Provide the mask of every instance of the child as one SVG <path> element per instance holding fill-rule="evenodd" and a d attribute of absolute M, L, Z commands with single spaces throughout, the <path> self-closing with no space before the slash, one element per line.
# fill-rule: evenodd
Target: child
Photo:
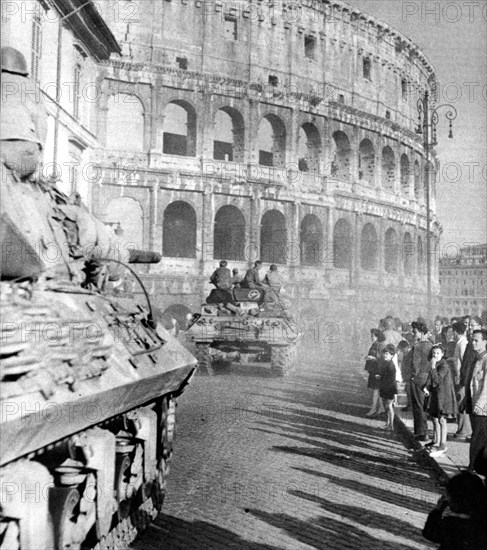
<path fill-rule="evenodd" d="M 435 508 L 430 512 L 422 533 L 424 537 L 433 542 L 440 543 L 439 550 L 478 550 L 487 548 L 487 532 L 485 520 L 487 513 L 487 494 L 480 478 L 471 472 L 464 471 L 449 480 L 446 489 L 446 496 L 440 498 Z"/>
<path fill-rule="evenodd" d="M 396 368 L 393 359 L 396 354 L 396 347 L 392 344 L 387 344 L 382 351 L 382 357 L 381 368 L 379 377 L 380 383 L 379 390 L 380 396 L 383 401 L 383 405 L 386 410 L 387 414 L 386 424 L 380 428 L 393 431 L 394 413 L 394 400 L 397 393 Z"/>
<path fill-rule="evenodd" d="M 430 351 L 429 358 L 431 362 L 431 369 L 425 386 L 423 390 L 430 399 L 425 408 L 432 418 L 433 422 L 434 440 L 428 445 L 430 448 L 430 456 L 436 457 L 446 453 L 447 429 L 447 417 L 453 417 L 456 415 L 457 407 L 455 391 L 450 367 L 444 357 L 444 346 L 440 343 L 432 347 Z"/>
<path fill-rule="evenodd" d="M 385 412 L 379 395 L 379 380 L 375 377 L 380 374 L 379 360 L 381 355 L 382 342 L 386 339 L 384 335 L 379 329 L 371 329 L 370 331 L 372 343 L 366 358 L 365 370 L 369 373 L 367 387 L 372 390 L 372 402 L 370 410 L 366 414 L 367 417 L 374 417 Z"/>

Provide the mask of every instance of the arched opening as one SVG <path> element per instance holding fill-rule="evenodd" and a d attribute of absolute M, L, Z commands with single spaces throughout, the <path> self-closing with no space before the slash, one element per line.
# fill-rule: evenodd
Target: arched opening
<path fill-rule="evenodd" d="M 333 134 L 334 146 L 332 169 L 332 175 L 339 180 L 349 181 L 351 177 L 351 151 L 350 142 L 347 135 L 343 131 L 338 131 Z"/>
<path fill-rule="evenodd" d="M 163 153 L 168 155 L 189 156 L 191 157 L 196 156 L 196 114 L 194 108 L 189 104 L 183 101 L 175 101 L 168 104 L 164 112 L 163 135 Z"/>
<path fill-rule="evenodd" d="M 411 276 L 413 273 L 413 262 L 416 251 L 414 248 L 414 246 L 410 232 L 405 232 L 403 240 L 403 260 L 404 274 L 407 276 Z"/>
<path fill-rule="evenodd" d="M 242 115 L 234 109 L 225 106 L 216 113 L 214 131 L 214 142 L 213 159 L 219 160 L 239 162 L 243 162 L 244 158 L 244 123 Z"/>
<path fill-rule="evenodd" d="M 385 234 L 384 257 L 384 265 L 386 273 L 398 273 L 398 244 L 397 233 L 393 228 L 389 228 Z"/>
<path fill-rule="evenodd" d="M 259 159 L 259 164 L 264 166 L 275 167 L 280 167 L 285 165 L 286 135 L 285 127 L 280 118 L 273 114 L 269 114 L 262 119 L 259 126 L 258 135 Z"/>
<path fill-rule="evenodd" d="M 137 249 L 143 248 L 143 213 L 142 208 L 137 200 L 127 197 L 120 197 L 111 200 L 106 207 L 103 218 L 104 223 L 116 230 L 117 234 L 121 232 L 121 237 L 130 248 Z"/>
<path fill-rule="evenodd" d="M 425 262 L 423 240 L 420 235 L 419 237 L 418 235 L 417 244 L 417 270 L 419 275 L 423 275 L 424 273 L 424 264 Z"/>
<path fill-rule="evenodd" d="M 373 271 L 377 269 L 378 251 L 378 240 L 377 233 L 374 227 L 370 222 L 363 227 L 361 237 L 361 268 L 366 271 Z"/>
<path fill-rule="evenodd" d="M 409 191 L 410 169 L 410 164 L 408 156 L 404 153 L 401 157 L 400 169 L 401 189 L 403 194 L 409 195 Z"/>
<path fill-rule="evenodd" d="M 300 171 L 304 172 L 313 171 L 317 172 L 319 168 L 320 157 L 321 153 L 321 140 L 319 132 L 315 125 L 309 123 L 305 123 L 300 128 L 298 136 L 298 166 Z"/>
<path fill-rule="evenodd" d="M 352 242 L 351 224 L 343 218 L 338 220 L 334 227 L 333 242 L 333 263 L 334 267 L 344 269 L 349 268 L 351 264 Z"/>
<path fill-rule="evenodd" d="M 184 331 L 186 327 L 188 319 L 192 314 L 191 310 L 187 307 L 181 304 L 172 304 L 163 311 L 162 313 L 157 315 L 165 329 L 175 336 L 177 336 L 180 331 Z"/>
<path fill-rule="evenodd" d="M 144 109 L 140 100 L 133 94 L 118 93 L 109 97 L 108 102 L 106 133 L 106 147 L 109 149 L 139 151 L 144 151 Z"/>
<path fill-rule="evenodd" d="M 308 214 L 303 219 L 301 223 L 300 236 L 301 264 L 307 266 L 316 266 L 321 264 L 323 257 L 323 227 L 319 218 L 313 214 Z"/>
<path fill-rule="evenodd" d="M 243 214 L 237 207 L 231 205 L 227 205 L 220 208 L 216 214 L 214 225 L 214 252 L 213 256 L 215 259 L 236 260 L 241 261 L 245 260 L 245 220 Z"/>
<path fill-rule="evenodd" d="M 394 190 L 395 184 L 395 158 L 394 153 L 391 147 L 387 146 L 383 148 L 382 157 L 382 185 L 385 189 L 390 190 Z"/>
<path fill-rule="evenodd" d="M 373 185 L 375 180 L 375 153 L 374 148 L 372 143 L 369 139 L 365 139 L 361 141 L 359 148 L 359 179 L 366 181 L 369 185 Z"/>
<path fill-rule="evenodd" d="M 419 162 L 416 160 L 414 164 L 414 192 L 416 199 L 418 199 L 422 196 L 421 187 L 421 170 Z"/>
<path fill-rule="evenodd" d="M 177 201 L 170 204 L 166 209 L 164 213 L 163 224 L 163 255 L 167 257 L 184 258 L 196 258 L 196 235 L 197 223 L 196 214 L 192 206 L 183 201 Z"/>
<path fill-rule="evenodd" d="M 286 221 L 284 215 L 280 212 L 276 210 L 270 210 L 263 215 L 261 223 L 261 237 L 260 241 L 261 251 L 261 260 L 264 262 L 285 264 L 287 255 L 287 234 Z"/>

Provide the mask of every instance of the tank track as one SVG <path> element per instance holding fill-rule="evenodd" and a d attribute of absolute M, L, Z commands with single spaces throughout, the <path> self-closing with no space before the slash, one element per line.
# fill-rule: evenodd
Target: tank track
<path fill-rule="evenodd" d="M 176 401 L 171 395 L 167 395 L 143 407 L 115 417 L 10 463 L 2 467 L 2 492 L 6 486 L 7 494 L 2 493 L 2 506 L 0 510 L 0 550 L 28 550 L 33 547 L 48 550 L 123 550 L 157 517 L 163 505 L 173 449 Z M 95 464 L 82 464 L 79 443 L 85 436 L 90 446 L 102 445 L 100 455 L 102 462 L 95 478 Z M 37 517 L 37 524 L 43 513 L 47 524 L 53 522 L 53 530 L 40 545 L 36 525 L 30 525 L 29 517 Z M 105 499 L 110 505 L 109 514 L 105 513 L 105 527 L 98 525 L 98 519 L 103 513 L 98 496 L 108 494 L 114 498 Z M 40 506 L 37 492 L 28 493 L 32 479 L 32 486 L 46 488 L 46 502 Z M 8 494 L 8 487 L 19 486 L 26 484 L 26 492 L 22 495 Z M 115 473 L 105 486 L 99 485 L 101 476 L 107 472 Z M 115 464 L 102 464 L 109 449 Z M 124 464 L 126 471 L 117 470 L 117 465 Z M 106 533 L 98 536 L 101 528 Z M 90 447 L 88 455 L 94 451 Z M 122 499 L 126 505 L 122 509 Z"/>
<path fill-rule="evenodd" d="M 214 369 L 212 363 L 212 359 L 210 353 L 210 345 L 206 343 L 196 343 L 195 348 L 195 356 L 198 362 L 198 368 L 197 372 L 200 374 L 206 374 L 209 376 L 214 376 Z"/>
<path fill-rule="evenodd" d="M 295 344 L 291 344 L 287 346 L 271 346 L 271 369 L 274 374 L 281 377 L 286 376 L 296 370 L 297 360 L 297 349 Z"/>

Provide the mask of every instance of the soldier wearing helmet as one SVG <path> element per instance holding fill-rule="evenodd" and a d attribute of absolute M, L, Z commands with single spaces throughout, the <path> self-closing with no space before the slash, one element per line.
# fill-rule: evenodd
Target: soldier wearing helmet
<path fill-rule="evenodd" d="M 3 279 L 35 276 L 44 271 L 48 278 L 60 278 L 82 281 L 84 264 L 88 264 L 84 271 L 99 283 L 103 258 L 126 261 L 131 253 L 111 230 L 90 214 L 77 195 L 68 197 L 59 191 L 52 183 L 44 181 L 37 173 L 47 133 L 47 114 L 40 91 L 26 74 L 26 63 L 21 53 L 11 48 L 1 48 L 2 68 L 1 78 L 2 100 L 0 133 L 1 143 L 1 231 L 2 239 L 1 274 Z M 120 275 L 120 270 L 111 263 L 110 274 L 114 277 Z"/>

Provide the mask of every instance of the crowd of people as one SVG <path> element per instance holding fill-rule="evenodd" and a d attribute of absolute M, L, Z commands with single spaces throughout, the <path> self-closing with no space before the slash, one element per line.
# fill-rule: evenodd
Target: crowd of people
<path fill-rule="evenodd" d="M 392 429 L 396 398 L 400 384 L 404 386 L 407 402 L 404 408 L 412 411 L 414 422 L 414 436 L 433 457 L 447 453 L 447 422 L 456 421 L 457 430 L 452 436 L 455 440 L 470 443 L 470 459 L 469 468 L 473 470 L 475 458 L 482 448 L 487 445 L 487 331 L 480 318 L 475 316 L 447 319 L 438 316 L 434 321 L 434 328 L 430 330 L 425 320 L 420 318 L 409 324 L 389 316 L 379 322 L 378 328 L 371 328 L 371 345 L 366 358 L 365 368 L 368 373 L 368 386 L 372 394 L 372 404 L 366 415 L 373 418 L 386 414 L 384 429 Z M 432 439 L 428 430 L 428 417 L 432 423 Z"/>
<path fill-rule="evenodd" d="M 370 330 L 372 342 L 366 358 L 365 369 L 368 373 L 368 387 L 373 395 L 368 417 L 387 417 L 383 428 L 391 431 L 394 419 L 394 407 L 400 384 L 404 387 L 407 400 L 404 409 L 411 409 L 414 421 L 414 436 L 433 457 L 447 453 L 448 421 L 457 423 L 453 439 L 470 443 L 468 468 L 450 479 L 445 488 L 445 492 L 429 515 L 423 530 L 423 537 L 440 544 L 439 550 L 476 550 L 487 548 L 487 486 L 480 476 L 487 476 L 487 328 L 476 315 L 449 319 L 438 316 L 434 321 L 434 329 L 430 331 L 426 321 L 420 318 L 409 324 L 389 316 L 379 322 L 378 327 Z M 428 436 L 428 417 L 432 423 L 432 437 Z"/>

